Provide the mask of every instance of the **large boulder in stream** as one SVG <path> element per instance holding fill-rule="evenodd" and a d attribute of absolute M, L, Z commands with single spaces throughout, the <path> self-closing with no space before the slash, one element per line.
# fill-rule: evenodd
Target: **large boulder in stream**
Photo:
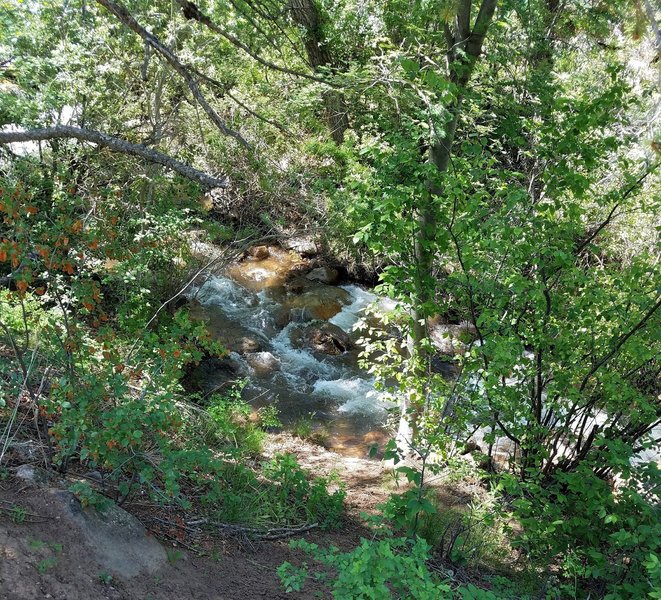
<path fill-rule="evenodd" d="M 256 352 L 247 354 L 244 357 L 249 366 L 253 369 L 256 375 L 261 376 L 269 375 L 280 368 L 280 362 L 271 352 Z"/>
<path fill-rule="evenodd" d="M 291 341 L 293 346 L 299 348 L 309 348 L 316 352 L 331 355 L 338 355 L 353 349 L 355 345 L 348 334 L 336 325 L 329 323 L 317 323 L 292 330 Z"/>

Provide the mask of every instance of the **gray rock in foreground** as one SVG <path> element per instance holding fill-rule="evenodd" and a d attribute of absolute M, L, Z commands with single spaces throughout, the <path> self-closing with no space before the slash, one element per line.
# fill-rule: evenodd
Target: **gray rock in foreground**
<path fill-rule="evenodd" d="M 167 563 L 167 556 L 165 550 L 154 537 L 149 537 L 143 525 L 134 517 L 124 510 L 113 504 L 102 513 L 90 508 L 84 509 L 72 493 L 60 490 L 50 490 L 53 500 L 61 507 L 62 517 L 73 527 L 79 530 L 81 539 L 91 547 L 97 560 L 104 569 L 111 573 L 128 579 L 142 574 L 155 572 Z"/>

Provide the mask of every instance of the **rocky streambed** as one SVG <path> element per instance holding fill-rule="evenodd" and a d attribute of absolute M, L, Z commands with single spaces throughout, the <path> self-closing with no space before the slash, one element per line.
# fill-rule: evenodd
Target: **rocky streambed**
<path fill-rule="evenodd" d="M 269 405 L 277 406 L 280 419 L 287 428 L 304 422 L 323 439 L 326 446 L 342 453 L 364 455 L 372 445 L 386 439 L 385 425 L 388 404 L 374 386 L 374 379 L 359 366 L 359 334 L 353 329 L 367 306 L 375 303 L 383 312 L 391 308 L 390 304 L 363 287 L 353 284 L 338 285 L 338 271 L 329 267 L 314 267 L 297 253 L 274 247 L 258 246 L 246 257 L 194 287 L 189 293 L 191 315 L 206 322 L 209 332 L 232 352 L 227 359 L 206 361 L 192 376 L 203 393 L 227 390 L 231 381 L 243 378 L 248 381 L 242 396 L 257 409 Z"/>

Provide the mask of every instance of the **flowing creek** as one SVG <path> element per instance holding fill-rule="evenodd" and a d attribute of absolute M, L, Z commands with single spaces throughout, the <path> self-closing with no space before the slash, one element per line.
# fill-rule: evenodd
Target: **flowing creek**
<path fill-rule="evenodd" d="M 284 427 L 291 428 L 303 420 L 323 438 L 325 446 L 344 454 L 365 457 L 371 445 L 388 439 L 385 429 L 386 403 L 374 387 L 374 380 L 358 364 L 359 347 L 355 343 L 359 336 L 352 330 L 366 307 L 379 299 L 374 294 L 356 285 L 336 286 L 314 281 L 315 271 L 324 275 L 322 268 L 296 278 L 296 271 L 303 263 L 296 255 L 271 247 L 265 258 L 249 258 L 228 268 L 223 274 L 213 276 L 191 291 L 191 317 L 205 320 L 209 333 L 231 350 L 229 358 L 215 368 L 207 368 L 201 377 L 204 392 L 227 389 L 229 379 L 246 378 L 248 382 L 241 395 L 256 409 L 275 404 Z"/>
<path fill-rule="evenodd" d="M 366 456 L 371 446 L 384 443 L 389 437 L 385 426 L 388 403 L 374 387 L 374 379 L 358 365 L 360 349 L 355 342 L 359 336 L 353 329 L 367 306 L 377 303 L 377 312 L 387 313 L 395 307 L 392 303 L 357 285 L 330 285 L 317 280 L 327 279 L 325 269 L 309 270 L 297 255 L 277 248 L 264 249 L 262 254 L 231 265 L 223 274 L 211 277 L 190 292 L 190 313 L 193 318 L 204 320 L 210 333 L 232 352 L 227 360 L 212 362 L 198 373 L 199 386 L 204 393 L 227 391 L 233 381 L 244 378 L 249 382 L 241 395 L 256 409 L 271 405 L 277 406 L 280 420 L 287 429 L 303 422 L 323 440 L 325 446 L 340 453 L 355 456 Z M 456 349 L 443 335 L 450 328 L 459 326 L 438 325 L 432 338 L 438 348 L 451 355 Z M 511 451 L 509 440 L 500 437 L 495 443 L 497 459 L 505 463 Z M 646 451 L 632 462 L 659 460 L 658 447 Z M 478 428 L 473 437 L 482 447 L 486 447 L 483 437 L 488 429 Z M 603 421 L 604 415 L 596 414 L 594 422 Z M 661 427 L 657 427 L 653 433 L 657 438 Z"/>

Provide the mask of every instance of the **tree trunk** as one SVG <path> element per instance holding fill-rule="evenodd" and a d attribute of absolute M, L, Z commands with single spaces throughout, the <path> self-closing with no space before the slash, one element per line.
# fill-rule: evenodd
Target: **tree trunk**
<path fill-rule="evenodd" d="M 440 175 L 446 173 L 449 166 L 462 102 L 463 90 L 471 78 L 475 65 L 481 54 L 484 41 L 495 11 L 497 0 L 482 0 L 472 30 L 470 26 L 471 18 L 471 0 L 461 0 L 457 8 L 455 23 L 452 29 L 446 25 L 446 35 L 449 51 L 449 80 L 457 86 L 456 100 L 450 110 L 452 117 L 443 132 L 443 137 L 438 136 L 431 142 L 428 159 Z M 435 239 L 438 219 L 434 201 L 444 193 L 443 187 L 431 182 L 418 207 L 416 219 L 417 227 L 415 238 L 415 294 L 413 310 L 414 317 L 409 348 L 411 354 L 419 358 L 428 359 L 427 353 L 428 339 L 427 319 L 435 298 Z M 404 430 L 414 437 L 422 407 L 411 409 L 405 399 L 400 404 L 401 415 L 398 438 L 404 437 Z M 426 375 L 421 371 L 420 376 Z"/>
<path fill-rule="evenodd" d="M 457 86 L 457 94 L 454 105 L 450 110 L 452 117 L 441 137 L 437 136 L 430 146 L 428 161 L 435 166 L 438 173 L 445 173 L 448 169 L 459 116 L 464 88 L 469 81 L 482 50 L 483 43 L 495 12 L 496 0 L 482 0 L 472 31 L 470 27 L 471 14 L 471 0 L 461 0 L 458 7 L 454 31 L 447 29 L 446 34 L 449 47 L 450 81 Z M 428 315 L 429 305 L 434 299 L 434 245 L 437 223 L 437 215 L 433 200 L 443 194 L 443 189 L 435 184 L 430 183 L 417 211 L 417 229 L 415 243 L 416 281 L 416 296 L 414 310 L 415 321 L 413 329 L 413 341 L 415 349 L 420 350 L 427 335 L 426 319 Z"/>
<path fill-rule="evenodd" d="M 314 0 L 291 0 L 290 11 L 294 22 L 305 28 L 304 44 L 310 65 L 315 69 L 322 67 L 333 69 L 337 66 L 334 62 L 323 32 L 323 22 L 321 13 Z M 328 90 L 323 93 L 322 97 L 325 110 L 325 115 L 333 140 L 338 144 L 343 143 L 345 132 L 349 126 L 345 99 L 340 93 L 334 90 Z"/>

